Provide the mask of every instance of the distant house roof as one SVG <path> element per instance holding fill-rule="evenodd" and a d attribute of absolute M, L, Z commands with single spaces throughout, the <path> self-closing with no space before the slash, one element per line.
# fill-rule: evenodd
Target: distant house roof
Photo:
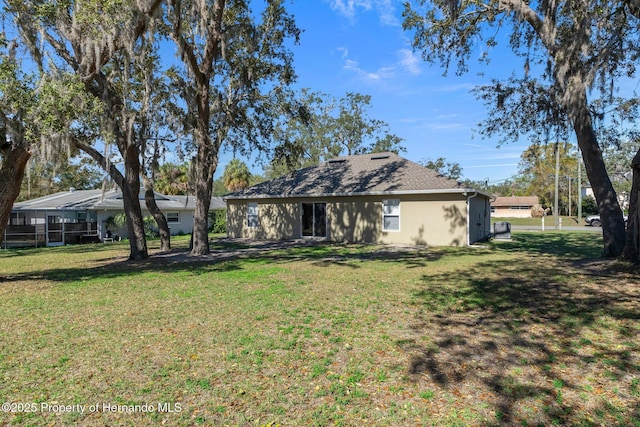
<path fill-rule="evenodd" d="M 461 193 L 469 190 L 456 181 L 445 177 L 430 169 L 391 153 L 387 152 L 370 154 L 338 157 L 253 186 L 238 192 L 225 195 L 224 199 L 244 199 L 277 197 L 334 196 L 388 194 L 432 193 Z"/>
<path fill-rule="evenodd" d="M 110 190 L 104 191 L 99 189 L 97 190 L 73 190 L 56 193 L 21 202 L 15 203 L 12 210 L 16 211 L 23 210 L 58 210 L 113 209 L 111 210 L 123 209 L 123 200 L 121 190 Z M 195 209 L 195 196 L 169 195 L 163 195 L 155 192 L 155 198 L 158 205 L 161 210 L 191 210 Z M 214 197 L 211 202 L 211 209 L 224 209 L 226 206 L 222 198 Z M 144 200 L 144 192 L 141 188 L 139 195 L 139 200 Z"/>
<path fill-rule="evenodd" d="M 516 196 L 512 197 L 496 197 L 495 200 L 490 204 L 494 207 L 524 206 L 531 206 L 539 204 L 539 200 L 537 196 Z"/>

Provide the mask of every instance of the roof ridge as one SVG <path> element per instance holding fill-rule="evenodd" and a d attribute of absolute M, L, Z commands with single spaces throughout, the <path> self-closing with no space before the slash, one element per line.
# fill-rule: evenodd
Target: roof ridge
<path fill-rule="evenodd" d="M 235 193 L 227 194 L 225 198 L 276 197 L 287 197 L 332 195 L 392 194 L 424 192 L 461 191 L 462 185 L 457 181 L 442 175 L 416 162 L 407 159 L 393 152 L 376 152 L 335 157 L 264 182 Z"/>

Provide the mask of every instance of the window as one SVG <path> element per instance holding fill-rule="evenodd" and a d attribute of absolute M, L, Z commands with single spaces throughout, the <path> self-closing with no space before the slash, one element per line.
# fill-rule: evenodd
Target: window
<path fill-rule="evenodd" d="M 249 202 L 247 205 L 247 226 L 251 228 L 257 228 L 259 223 L 258 218 L 258 204 L 255 202 Z"/>
<path fill-rule="evenodd" d="M 10 219 L 9 224 L 12 225 L 26 225 L 26 216 L 23 215 L 22 218 L 19 213 L 11 213 L 10 215 Z"/>
<path fill-rule="evenodd" d="M 87 221 L 87 213 L 85 212 L 77 212 L 77 222 L 80 223 L 86 223 Z"/>
<path fill-rule="evenodd" d="M 383 200 L 383 231 L 400 231 L 400 199 L 390 199 L 388 200 Z"/>
<path fill-rule="evenodd" d="M 179 216 L 179 212 L 167 212 L 166 217 L 168 223 L 179 223 L 180 221 Z"/>

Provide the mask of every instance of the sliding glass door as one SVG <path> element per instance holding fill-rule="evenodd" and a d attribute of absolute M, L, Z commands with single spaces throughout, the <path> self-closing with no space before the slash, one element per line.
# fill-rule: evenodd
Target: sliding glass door
<path fill-rule="evenodd" d="M 327 237 L 326 210 L 326 203 L 301 203 L 302 213 L 302 237 Z"/>

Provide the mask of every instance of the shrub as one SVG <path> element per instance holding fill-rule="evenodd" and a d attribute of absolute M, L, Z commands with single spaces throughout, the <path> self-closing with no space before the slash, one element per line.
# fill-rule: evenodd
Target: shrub
<path fill-rule="evenodd" d="M 146 238 L 155 238 L 159 237 L 159 234 L 157 224 L 153 216 L 149 215 L 143 218 L 143 225 Z M 106 221 L 106 225 L 107 229 L 112 230 L 122 229 L 126 228 L 127 223 L 126 216 L 123 212 L 114 216 L 110 216 Z"/>
<path fill-rule="evenodd" d="M 226 209 L 218 209 L 210 211 L 210 224 L 209 231 L 213 233 L 226 233 Z"/>
<path fill-rule="evenodd" d="M 596 201 L 594 197 L 592 196 L 586 196 L 586 197 L 582 199 L 582 211 L 583 215 L 593 215 L 598 214 L 598 210 Z"/>
<path fill-rule="evenodd" d="M 148 238 L 155 238 L 159 237 L 159 233 L 158 229 L 157 224 L 154 217 L 150 215 L 144 217 L 143 220 L 145 236 Z"/>
<path fill-rule="evenodd" d="M 545 214 L 545 209 L 540 204 L 536 204 L 532 206 L 531 211 L 531 217 L 534 218 L 542 218 Z"/>

